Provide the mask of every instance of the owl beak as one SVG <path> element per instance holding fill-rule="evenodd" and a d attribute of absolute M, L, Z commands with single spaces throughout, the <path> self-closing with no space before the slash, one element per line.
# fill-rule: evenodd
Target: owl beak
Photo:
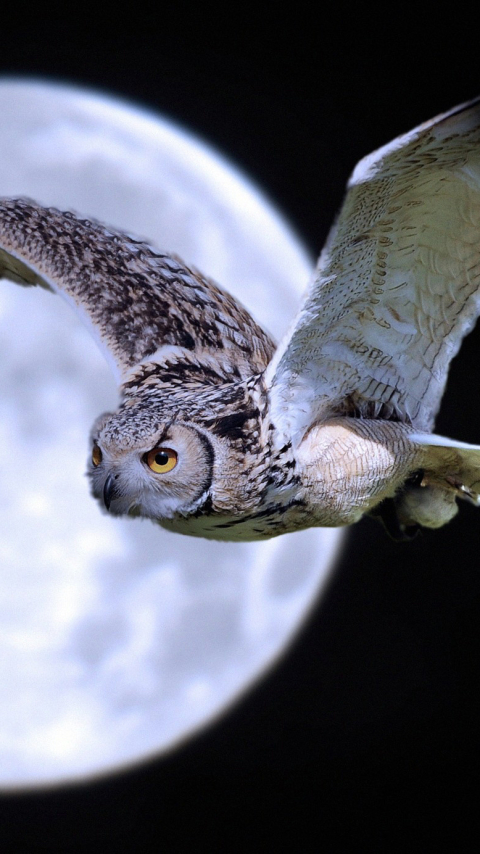
<path fill-rule="evenodd" d="M 109 510 L 112 501 L 116 496 L 116 476 L 112 474 L 109 474 L 105 482 L 103 492 L 103 498 L 104 504 L 107 510 Z"/>

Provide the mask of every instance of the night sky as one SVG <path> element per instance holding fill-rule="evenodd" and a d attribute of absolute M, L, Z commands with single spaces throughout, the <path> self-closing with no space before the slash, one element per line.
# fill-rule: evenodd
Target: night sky
<path fill-rule="evenodd" d="M 457 851 L 475 814 L 478 797 L 480 752 L 480 511 L 465 505 L 453 523 L 438 532 L 425 532 L 409 544 L 394 544 L 375 521 L 366 519 L 350 530 L 339 564 L 323 598 L 278 667 L 217 724 L 168 757 L 116 777 L 52 792 L 0 798 L 0 830 L 8 852 L 85 851 L 122 852 L 241 851 L 356 851 L 363 845 L 390 851 L 395 841 L 435 843 L 438 839 Z M 437 113 L 480 94 L 477 47 L 468 31 L 474 24 L 453 19 L 436 22 L 398 16 L 394 7 L 382 7 L 382 21 L 339 22 L 326 24 L 320 11 L 317 20 L 295 21 L 297 8 L 281 15 L 273 5 L 268 27 L 253 14 L 242 21 L 226 8 L 220 23 L 200 12 L 175 16 L 163 6 L 136 22 L 134 6 L 105 27 L 84 7 L 67 18 L 36 22 L 28 5 L 15 24 L 2 26 L 2 72 L 77 83 L 123 97 L 162 112 L 210 142 L 250 175 L 282 210 L 313 254 L 319 251 L 341 202 L 346 179 L 359 158 Z M 466 441 L 480 443 L 478 386 L 480 375 L 480 331 L 469 336 L 453 365 L 436 431 Z"/>

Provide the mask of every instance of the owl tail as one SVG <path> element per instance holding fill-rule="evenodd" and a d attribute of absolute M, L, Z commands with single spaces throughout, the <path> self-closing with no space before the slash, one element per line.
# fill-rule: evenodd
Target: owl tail
<path fill-rule="evenodd" d="M 423 485 L 438 486 L 449 489 L 456 493 L 457 497 L 465 498 L 480 506 L 480 446 L 464 443 L 434 434 L 414 433 L 409 434 L 409 438 L 421 447 L 425 454 L 425 472 Z"/>

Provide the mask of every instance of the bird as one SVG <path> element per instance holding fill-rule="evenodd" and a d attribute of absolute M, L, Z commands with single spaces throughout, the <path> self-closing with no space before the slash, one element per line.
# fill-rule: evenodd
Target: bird
<path fill-rule="evenodd" d="M 119 388 L 119 407 L 98 417 L 91 431 L 87 472 L 93 496 L 108 514 L 149 518 L 171 531 L 215 539 L 237 541 L 260 540 L 315 526 L 347 526 L 368 515 L 378 518 L 395 540 L 409 539 L 421 528 L 438 529 L 456 516 L 459 498 L 480 505 L 480 448 L 433 433 L 451 361 L 480 312 L 480 98 L 476 98 L 426 122 L 362 159 L 351 174 L 343 203 L 290 328 L 278 346 L 241 303 L 193 267 L 145 241 L 73 212 L 48 208 L 26 198 L 0 199 L 0 276 L 24 286 L 41 286 L 65 298 L 89 329 L 111 367 Z"/>

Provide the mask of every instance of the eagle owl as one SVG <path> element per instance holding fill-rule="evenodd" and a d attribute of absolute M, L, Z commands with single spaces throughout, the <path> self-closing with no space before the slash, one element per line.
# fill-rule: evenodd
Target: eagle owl
<path fill-rule="evenodd" d="M 193 535 L 229 540 L 261 539 L 311 526 L 350 525 L 366 513 L 379 516 L 393 537 L 407 538 L 420 526 L 439 527 L 455 516 L 458 497 L 480 503 L 480 448 L 432 434 L 451 360 L 480 312 L 480 99 L 431 120 L 363 159 L 353 172 L 341 211 L 290 331 L 278 347 L 243 306 L 210 280 L 175 257 L 101 224 L 19 198 L 0 201 L 0 274 L 22 285 L 40 285 L 63 296 L 75 308 L 105 354 L 119 384 L 120 402 L 117 411 L 101 415 L 93 426 L 88 470 L 93 494 L 110 513 L 150 517 L 169 529 Z"/>

